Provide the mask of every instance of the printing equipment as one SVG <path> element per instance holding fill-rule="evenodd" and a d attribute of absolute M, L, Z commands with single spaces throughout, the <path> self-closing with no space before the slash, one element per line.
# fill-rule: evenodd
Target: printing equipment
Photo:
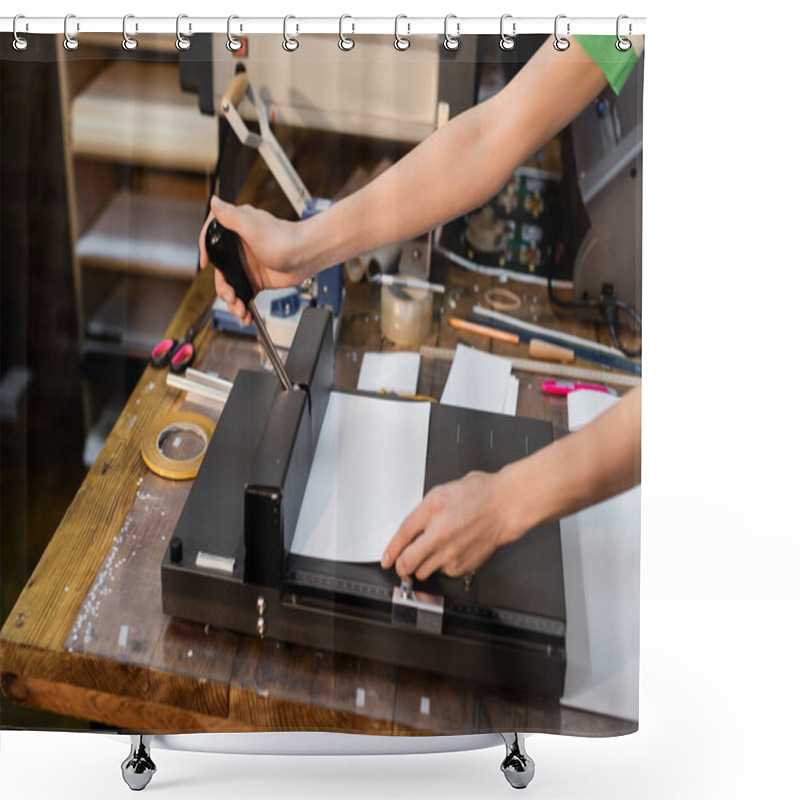
<path fill-rule="evenodd" d="M 501 549 L 473 575 L 456 579 L 437 574 L 417 585 L 401 585 L 395 570 L 384 571 L 378 563 L 348 563 L 296 556 L 291 551 L 295 528 L 334 380 L 334 347 L 331 312 L 323 308 L 305 309 L 285 365 L 293 387 L 285 391 L 273 373 L 239 371 L 162 563 L 162 597 L 165 614 L 278 640 L 527 691 L 554 698 L 562 696 L 565 670 L 565 603 L 558 522 L 539 526 L 520 540 Z M 431 403 L 424 489 L 461 477 L 471 470 L 493 471 L 553 441 L 550 423 Z M 374 402 L 397 402 L 374 396 Z"/>

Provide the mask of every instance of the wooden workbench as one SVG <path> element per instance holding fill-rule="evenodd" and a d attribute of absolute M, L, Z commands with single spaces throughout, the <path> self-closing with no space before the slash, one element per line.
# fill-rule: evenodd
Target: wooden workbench
<path fill-rule="evenodd" d="M 0 669 L 3 693 L 14 702 L 137 732 L 285 730 L 330 730 L 386 734 L 533 731 L 609 736 L 636 731 L 637 723 L 561 707 L 558 702 L 344 656 L 215 629 L 168 618 L 161 611 L 159 564 L 192 483 L 167 481 L 150 473 L 139 455 L 142 432 L 153 419 L 187 407 L 215 416 L 220 408 L 191 406 L 182 394 L 166 386 L 166 373 L 148 367 L 0 633 Z M 336 358 L 336 385 L 354 388 L 363 351 L 393 349 L 379 334 L 379 287 L 362 284 L 349 287 Z M 447 293 L 434 309 L 442 313 L 427 344 L 452 349 L 458 340 L 508 355 L 523 355 L 521 350 L 455 331 L 444 322 L 450 314 L 466 316 L 494 279 L 457 270 L 446 270 Z M 232 379 L 238 367 L 258 365 L 263 357 L 256 343 L 206 329 L 197 340 L 200 367 Z M 566 430 L 566 403 L 539 391 L 540 376 L 517 372 L 520 382 L 518 414 L 552 420 L 558 436 Z M 584 336 L 599 336 L 593 324 L 554 320 L 541 288 L 513 284 L 522 297 L 522 312 Z M 199 274 L 170 327 L 169 335 L 181 335 L 213 295 L 211 274 Z M 447 361 L 423 359 L 418 392 L 439 396 L 450 365 Z"/>

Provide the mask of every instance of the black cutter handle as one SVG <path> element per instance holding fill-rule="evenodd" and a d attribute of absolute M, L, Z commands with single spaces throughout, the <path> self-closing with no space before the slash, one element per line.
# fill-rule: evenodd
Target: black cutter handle
<path fill-rule="evenodd" d="M 235 232 L 224 227 L 217 219 L 212 219 L 206 231 L 205 242 L 206 250 L 209 258 L 216 268 L 220 270 L 238 298 L 242 300 L 246 308 L 254 294 L 242 264 L 240 253 L 240 238 Z"/>

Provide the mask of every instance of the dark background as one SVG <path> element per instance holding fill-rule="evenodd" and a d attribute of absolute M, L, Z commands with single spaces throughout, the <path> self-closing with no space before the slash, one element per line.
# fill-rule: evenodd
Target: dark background
<path fill-rule="evenodd" d="M 86 474 L 82 461 L 83 433 L 77 327 L 67 211 L 57 69 L 54 50 L 58 37 L 29 37 L 29 50 L 21 54 L 11 48 L 11 36 L 2 36 L 0 46 L 0 376 L 13 366 L 27 366 L 33 376 L 16 420 L 3 420 L 0 429 L 0 618 L 4 621 Z M 84 723 L 18 707 L 0 697 L 0 724 L 4 727 L 87 727 Z"/>

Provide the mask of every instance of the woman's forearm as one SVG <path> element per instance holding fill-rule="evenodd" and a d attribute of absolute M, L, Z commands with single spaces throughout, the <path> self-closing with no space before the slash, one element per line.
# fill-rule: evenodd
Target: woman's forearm
<path fill-rule="evenodd" d="M 501 93 L 454 118 L 367 186 L 326 211 L 300 224 L 291 268 L 304 278 L 330 265 L 391 242 L 412 238 L 476 207 L 498 192 L 514 169 L 566 125 L 600 90 L 606 81 L 600 69 L 576 44 L 564 53 L 556 52 L 548 41 Z"/>
<path fill-rule="evenodd" d="M 498 475 L 503 494 L 502 505 L 507 510 L 505 540 L 514 541 L 537 524 L 569 515 L 633 487 L 640 482 L 641 458 L 641 386 L 631 390 L 618 402 L 589 425 L 522 460 L 505 467 Z"/>

